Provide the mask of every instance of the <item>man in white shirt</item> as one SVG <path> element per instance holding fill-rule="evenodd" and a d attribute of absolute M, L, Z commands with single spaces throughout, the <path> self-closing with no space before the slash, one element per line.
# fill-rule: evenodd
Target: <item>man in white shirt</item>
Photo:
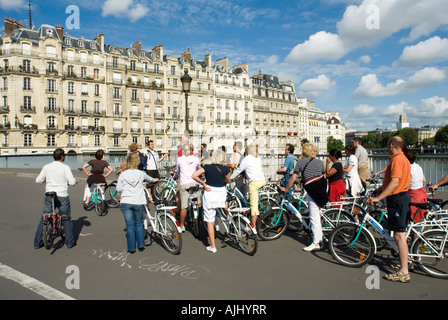
<path fill-rule="evenodd" d="M 149 140 L 148 143 L 148 149 L 145 155 L 147 159 L 146 162 L 146 173 L 151 177 L 155 179 L 160 179 L 160 174 L 158 170 L 158 164 L 170 154 L 166 153 L 163 157 L 159 158 L 159 156 L 158 152 L 154 150 L 154 144 L 153 140 Z M 149 193 L 150 197 L 149 201 L 153 203 L 152 196 L 152 188 L 148 188 Z"/>
<path fill-rule="evenodd" d="M 40 173 L 36 179 L 36 183 L 42 184 L 46 183 L 45 192 L 56 192 L 57 196 L 55 199 L 55 206 L 59 207 L 59 210 L 65 231 L 65 243 L 69 249 L 76 245 L 73 231 L 73 227 L 71 219 L 71 208 L 68 190 L 68 185 L 75 185 L 76 181 L 68 165 L 63 164 L 66 156 L 63 149 L 58 148 L 53 153 L 53 157 L 55 161 L 44 166 Z M 43 234 L 43 216 L 42 216 L 35 235 L 34 242 L 34 247 L 37 249 L 43 246 L 43 242 L 42 238 Z M 44 202 L 43 209 L 43 213 L 48 213 L 52 211 L 51 197 L 46 196 Z"/>
<path fill-rule="evenodd" d="M 356 148 L 355 151 L 355 155 L 358 161 L 358 174 L 361 180 L 362 180 L 366 187 L 368 187 L 370 183 L 371 182 L 367 181 L 370 177 L 370 175 L 368 163 L 368 153 L 366 149 L 361 145 L 363 140 L 359 137 L 355 137 L 352 141 L 352 145 Z"/>

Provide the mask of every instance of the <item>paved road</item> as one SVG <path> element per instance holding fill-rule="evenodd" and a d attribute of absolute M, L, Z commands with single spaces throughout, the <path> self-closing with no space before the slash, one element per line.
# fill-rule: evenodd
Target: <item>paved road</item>
<path fill-rule="evenodd" d="M 143 299 L 162 300 L 248 300 L 252 301 L 267 300 L 342 299 L 448 299 L 447 281 L 431 278 L 419 272 L 413 273 L 411 283 L 406 285 L 379 280 L 379 289 L 367 289 L 366 280 L 374 274 L 366 273 L 366 267 L 355 269 L 344 267 L 334 262 L 327 249 L 308 254 L 301 249 L 308 244 L 306 238 L 293 233 L 287 233 L 276 241 L 260 242 L 258 252 L 251 258 L 224 241 L 218 241 L 218 254 L 207 253 L 203 241 L 196 240 L 189 231 L 183 234 L 183 249 L 180 255 L 171 255 L 157 243 L 153 243 L 143 252 L 138 252 L 133 255 L 127 254 L 123 219 L 120 209 L 111 209 L 108 215 L 100 217 L 93 212 L 84 212 L 81 202 L 85 179 L 79 171 L 74 173 L 80 183 L 70 189 L 73 223 L 78 240 L 77 246 L 71 249 L 64 247 L 55 250 L 33 249 L 33 239 L 40 215 L 43 200 L 44 186 L 35 184 L 36 170 L 23 171 L 0 169 L 0 201 L 2 205 L 0 227 L 0 299 L 48 299 L 42 295 L 43 289 L 34 292 L 29 289 L 29 282 L 49 286 L 54 297 L 67 296 L 78 300 L 104 299 L 137 300 Z M 388 270 L 383 266 L 391 262 L 387 251 L 382 251 L 371 265 L 378 266 L 381 277 Z M 79 288 L 68 288 L 78 283 L 72 279 L 76 273 L 72 270 L 79 271 Z M 4 268 L 11 268 L 13 281 L 6 277 Z"/>

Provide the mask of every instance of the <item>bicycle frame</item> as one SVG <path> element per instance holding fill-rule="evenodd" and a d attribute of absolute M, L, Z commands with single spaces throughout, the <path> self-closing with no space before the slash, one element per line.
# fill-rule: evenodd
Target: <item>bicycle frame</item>
<path fill-rule="evenodd" d="M 150 210 L 147 205 L 145 205 L 146 215 L 147 219 L 144 219 L 144 229 L 146 230 L 148 227 L 148 220 L 152 228 L 155 233 L 164 235 L 163 228 L 159 227 L 163 224 L 161 223 L 159 215 L 163 214 L 173 221 L 177 228 L 180 233 L 182 232 L 179 223 L 172 215 L 167 213 L 177 209 L 177 207 L 175 206 L 161 206 L 156 208 L 156 213 L 155 211 L 154 216 L 152 216 Z M 149 192 L 145 187 L 145 191 L 147 195 L 147 197 Z M 162 213 L 158 213 L 158 211 L 165 211 Z"/>
<path fill-rule="evenodd" d="M 420 239 L 429 247 L 437 253 L 437 249 L 432 246 L 424 237 L 424 232 L 418 231 L 421 229 L 433 227 L 439 227 L 443 230 L 448 231 L 448 220 L 444 219 L 440 220 L 434 220 L 430 221 L 426 220 L 422 220 L 421 222 L 415 223 L 411 220 L 408 226 L 406 234 L 407 239 L 411 233 L 415 234 L 417 237 L 414 242 L 418 239 Z M 387 242 L 391 247 L 393 251 L 398 252 L 398 247 L 396 243 L 394 238 L 382 227 L 380 223 L 367 213 L 366 213 L 361 223 L 355 223 L 359 225 L 359 230 L 357 234 L 353 240 L 349 245 L 351 248 L 357 240 L 360 234 L 362 229 L 363 229 L 374 239 L 373 235 L 371 233 L 365 226 L 368 222 L 384 237 Z M 409 256 L 411 259 L 420 256 L 417 254 L 409 253 Z M 374 252 L 376 255 L 377 249 L 375 241 L 372 242 L 375 244 Z M 438 256 L 441 257 L 442 252 L 438 252 Z M 445 236 L 444 243 L 447 241 L 447 236 Z"/>
<path fill-rule="evenodd" d="M 241 234 L 234 234 L 229 232 L 229 227 L 230 223 L 235 223 L 233 218 L 236 217 L 240 217 L 241 219 L 246 221 L 250 226 L 254 234 L 258 234 L 255 227 L 252 223 L 242 212 L 246 212 L 250 209 L 246 208 L 234 208 L 228 209 L 226 210 L 222 208 L 218 208 L 217 212 L 217 216 L 221 221 L 225 228 L 227 233 L 234 236 L 241 237 Z M 236 230 L 240 230 L 240 226 L 237 226 Z"/>

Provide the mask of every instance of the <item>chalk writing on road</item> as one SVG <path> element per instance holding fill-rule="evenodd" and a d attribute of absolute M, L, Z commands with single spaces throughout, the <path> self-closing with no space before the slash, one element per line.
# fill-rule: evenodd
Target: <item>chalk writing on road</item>
<path fill-rule="evenodd" d="M 149 258 L 140 259 L 138 268 L 153 273 L 165 273 L 171 276 L 179 276 L 186 279 L 195 280 L 210 273 L 208 269 L 204 267 L 188 263 L 184 264 L 177 264 L 164 261 L 154 261 Z M 132 268 L 132 267 L 128 260 L 130 254 L 125 250 L 121 251 L 97 249 L 92 249 L 94 255 L 101 259 L 106 259 L 110 261 L 115 261 L 120 262 L 120 266 L 123 267 Z"/>
<path fill-rule="evenodd" d="M 121 267 L 126 266 L 131 269 L 131 265 L 127 263 L 127 259 L 129 255 L 129 254 L 126 250 L 120 251 L 108 250 L 106 251 L 101 249 L 97 250 L 93 249 L 93 254 L 99 258 L 105 258 L 109 260 L 121 262 Z"/>
<path fill-rule="evenodd" d="M 172 276 L 178 275 L 186 279 L 195 280 L 202 276 L 209 274 L 210 272 L 209 270 L 203 267 L 192 264 L 175 264 L 163 261 L 157 262 L 152 262 L 150 258 L 146 258 L 139 261 L 139 268 L 146 270 L 150 272 L 163 272 L 168 274 Z"/>

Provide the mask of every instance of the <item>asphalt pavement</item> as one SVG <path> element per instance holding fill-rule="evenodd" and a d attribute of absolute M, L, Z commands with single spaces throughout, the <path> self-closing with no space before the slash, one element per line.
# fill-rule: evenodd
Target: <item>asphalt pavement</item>
<path fill-rule="evenodd" d="M 253 256 L 245 255 L 224 237 L 218 237 L 216 255 L 205 250 L 207 239 L 195 239 L 189 230 L 182 234 L 183 244 L 180 255 L 171 255 L 155 240 L 145 250 L 131 255 L 126 252 L 125 225 L 120 208 L 111 208 L 106 216 L 97 216 L 94 211 L 85 211 L 81 203 L 86 178 L 81 172 L 73 171 L 79 183 L 69 189 L 72 208 L 72 219 L 78 246 L 70 249 L 63 246 L 50 250 L 33 248 L 33 239 L 42 209 L 44 186 L 34 183 L 39 170 L 33 169 L 0 169 L 0 202 L 2 206 L 0 228 L 0 300 L 44 300 L 49 299 L 104 300 L 136 300 L 179 301 L 175 308 L 167 311 L 181 315 L 197 312 L 211 312 L 211 309 L 194 309 L 191 304 L 199 305 L 204 301 L 225 302 L 229 300 L 257 304 L 264 301 L 315 300 L 375 300 L 392 299 L 397 300 L 448 299 L 447 281 L 429 277 L 419 271 L 412 273 L 410 284 L 391 283 L 381 278 L 385 272 L 392 272 L 387 266 L 393 261 L 388 250 L 381 251 L 369 266 L 358 268 L 347 268 L 334 261 L 327 248 L 311 253 L 303 252 L 302 248 L 309 244 L 306 236 L 288 231 L 280 239 L 272 241 L 260 241 L 257 253 Z M 435 194 L 448 200 L 447 192 Z M 225 310 L 215 310 L 215 315 Z"/>

